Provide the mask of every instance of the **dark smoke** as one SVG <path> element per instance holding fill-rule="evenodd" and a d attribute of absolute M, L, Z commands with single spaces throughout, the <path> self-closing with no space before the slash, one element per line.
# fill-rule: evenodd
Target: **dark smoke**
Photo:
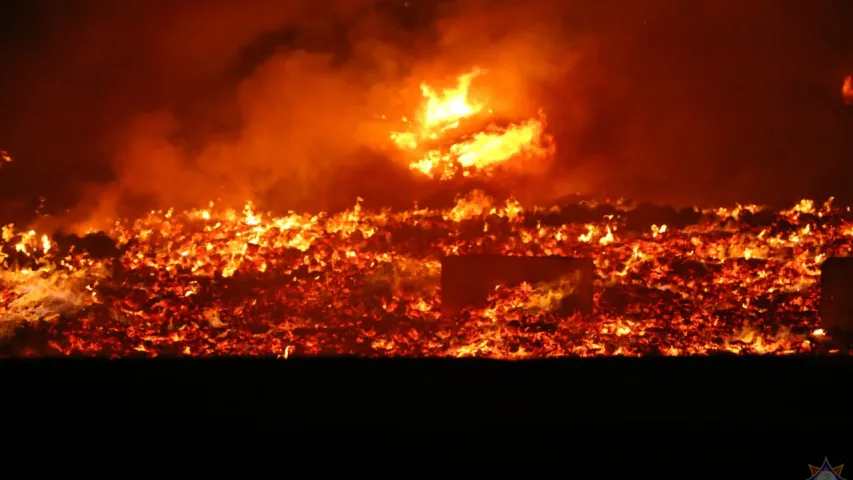
<path fill-rule="evenodd" d="M 0 6 L 2 75 L 0 79 L 0 144 L 16 158 L 0 175 L 5 217 L 32 211 L 41 195 L 49 208 L 72 208 L 71 220 L 99 218 L 123 212 L 126 206 L 200 205 L 216 197 L 235 204 L 250 199 L 278 208 L 335 208 L 353 203 L 356 196 L 399 196 L 425 187 L 382 150 L 389 126 L 374 120 L 379 113 L 397 117 L 412 111 L 420 79 L 455 74 L 481 64 L 495 72 L 483 86 L 506 110 L 523 115 L 543 106 L 560 149 L 552 173 L 535 188 L 540 195 L 557 197 L 574 191 L 671 203 L 791 202 L 803 196 L 853 198 L 847 179 L 853 172 L 853 110 L 840 101 L 841 80 L 853 70 L 853 42 L 846 30 L 853 22 L 853 7 L 848 0 L 676 1 L 418 1 L 340 0 L 323 2 L 152 0 L 96 1 L 7 0 Z"/>
<path fill-rule="evenodd" d="M 853 111 L 841 103 L 840 90 L 844 73 L 853 68 L 853 39 L 848 30 L 853 21 L 853 2 L 826 0 L 809 1 L 716 1 L 680 2 L 659 0 L 651 2 L 622 2 L 627 9 L 600 8 L 588 29 L 597 46 L 573 72 L 565 101 L 580 97 L 586 126 L 573 144 L 579 156 L 589 159 L 578 170 L 578 180 L 610 193 L 678 203 L 695 203 L 749 201 L 788 203 L 805 196 L 853 198 L 846 179 L 853 170 Z"/>

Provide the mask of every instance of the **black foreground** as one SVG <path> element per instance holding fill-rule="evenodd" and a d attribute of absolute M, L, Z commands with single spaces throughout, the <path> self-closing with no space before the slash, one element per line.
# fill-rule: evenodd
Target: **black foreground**
<path fill-rule="evenodd" d="M 17 413 L 6 424 L 24 421 L 31 427 L 42 424 L 53 429 L 122 429 L 136 424 L 154 428 L 176 425 L 206 427 L 268 429 L 358 425 L 397 430 L 419 427 L 445 427 L 535 425 L 589 427 L 628 430 L 639 424 L 646 426 L 679 423 L 712 429 L 747 427 L 753 430 L 781 427 L 791 431 L 822 429 L 821 424 L 849 432 L 853 422 L 848 385 L 853 379 L 853 357 L 744 357 L 724 356 L 685 358 L 618 358 L 566 359 L 519 362 L 426 359 L 384 360 L 360 359 L 314 359 L 262 360 L 242 359 L 121 361 L 69 360 L 9 360 L 0 363 L 3 392 L 0 403 L 4 411 Z"/>

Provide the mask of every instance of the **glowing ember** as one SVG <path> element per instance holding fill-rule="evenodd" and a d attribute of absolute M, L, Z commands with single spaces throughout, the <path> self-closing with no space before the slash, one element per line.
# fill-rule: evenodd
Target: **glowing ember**
<path fill-rule="evenodd" d="M 19 232 L 12 225 L 3 229 L 3 267 L 0 273 L 0 330 L 27 324 L 27 347 L 8 342 L 5 352 L 16 355 L 74 354 L 108 356 L 209 355 L 312 355 L 329 353 L 380 356 L 473 356 L 521 358 L 579 355 L 685 355 L 718 352 L 783 354 L 831 351 L 831 338 L 818 328 L 819 266 L 830 255 L 849 255 L 853 246 L 853 215 L 847 210 L 804 201 L 789 210 L 773 213 L 751 206 L 688 213 L 694 217 L 689 226 L 655 225 L 632 231 L 627 220 L 636 212 L 624 204 L 584 205 L 599 221 L 573 223 L 568 211 L 524 211 L 513 201 L 498 201 L 479 194 L 459 200 L 457 207 L 446 211 L 365 212 L 358 206 L 339 215 L 291 215 L 277 217 L 256 212 L 250 204 L 241 212 L 215 208 L 187 212 L 157 211 L 133 222 L 118 222 L 107 234 L 118 242 L 119 252 L 106 260 L 53 241 L 33 231 Z M 551 254 L 594 257 L 597 273 L 594 315 L 565 317 L 550 309 L 566 285 L 526 285 L 496 290 L 489 304 L 447 319 L 440 316 L 439 259 L 443 254 L 476 252 L 534 256 Z"/>
<path fill-rule="evenodd" d="M 853 76 L 847 76 L 844 81 L 842 89 L 842 96 L 846 104 L 853 106 Z"/>
<path fill-rule="evenodd" d="M 8 163 L 12 162 L 12 159 L 8 152 L 4 150 L 0 150 L 0 166 L 1 168 L 4 163 Z"/>
<path fill-rule="evenodd" d="M 391 133 L 391 139 L 399 149 L 412 153 L 418 158 L 409 165 L 411 169 L 432 177 L 446 180 L 460 174 L 466 176 L 476 173 L 487 175 L 496 167 L 514 158 L 534 158 L 550 155 L 554 149 L 551 140 L 545 133 L 545 116 L 540 113 L 539 117 L 503 126 L 492 124 L 475 133 L 466 133 L 459 127 L 464 120 L 487 118 L 494 112 L 469 99 L 469 92 L 473 79 L 482 74 L 481 70 L 475 69 L 469 73 L 460 76 L 456 87 L 442 90 L 440 94 L 424 83 L 420 87 L 425 103 L 413 123 L 407 117 L 402 120 L 410 126 L 409 131 Z"/>

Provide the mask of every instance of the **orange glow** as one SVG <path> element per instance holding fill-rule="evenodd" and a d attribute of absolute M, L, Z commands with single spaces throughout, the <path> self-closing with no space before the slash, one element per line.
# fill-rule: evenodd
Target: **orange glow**
<path fill-rule="evenodd" d="M 206 209 L 153 211 L 136 221 L 118 221 L 106 233 L 123 248 L 115 259 L 98 259 L 80 250 L 64 250 L 40 232 L 4 226 L 0 246 L 0 332 L 25 323 L 44 332 L 47 347 L 20 347 L 14 355 L 74 354 L 112 357 L 174 355 L 270 355 L 282 358 L 330 353 L 375 356 L 471 356 L 514 359 L 566 356 L 629 355 L 700 355 L 718 352 L 780 354 L 836 351 L 818 319 L 820 264 L 831 255 L 850 255 L 853 250 L 853 215 L 849 210 L 805 200 L 790 209 L 773 213 L 774 222 L 754 227 L 749 218 L 763 208 L 749 205 L 695 212 L 701 219 L 691 226 L 652 225 L 647 231 L 627 231 L 625 221 L 633 206 L 624 202 L 578 205 L 585 209 L 604 208 L 598 221 L 577 223 L 562 210 L 526 210 L 514 200 L 499 200 L 475 191 L 448 210 L 364 211 L 359 204 L 339 215 L 267 214 L 248 204 L 240 211 L 210 205 Z M 566 316 L 552 309 L 555 301 L 572 289 L 571 281 L 497 289 L 487 304 L 446 319 L 440 314 L 440 256 L 478 252 L 528 256 L 557 255 L 593 257 L 596 267 L 595 314 Z"/>
<path fill-rule="evenodd" d="M 496 167 L 516 158 L 541 158 L 553 153 L 553 141 L 545 132 L 545 118 L 542 113 L 536 118 L 500 126 L 489 120 L 494 111 L 470 99 L 469 94 L 474 79 L 486 73 L 476 67 L 471 72 L 458 76 L 456 87 L 443 89 L 440 94 L 427 84 L 421 84 L 421 92 L 425 101 L 414 121 L 403 118 L 410 128 L 404 132 L 393 132 L 390 137 L 397 147 L 414 155 L 418 158 L 410 163 L 410 169 L 431 177 L 446 180 L 460 174 L 464 176 L 475 174 L 489 175 Z M 464 121 L 488 121 L 488 126 L 474 133 L 467 132 L 462 126 Z"/>
<path fill-rule="evenodd" d="M 853 106 L 853 76 L 847 76 L 844 81 L 842 89 L 842 94 L 845 104 Z"/>

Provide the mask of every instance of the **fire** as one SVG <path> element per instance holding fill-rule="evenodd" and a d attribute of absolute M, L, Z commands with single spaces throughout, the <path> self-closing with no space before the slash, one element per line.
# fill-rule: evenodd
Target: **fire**
<path fill-rule="evenodd" d="M 4 163 L 10 163 L 12 162 L 12 158 L 8 153 L 8 152 L 4 150 L 0 150 L 0 166 L 1 168 Z"/>
<path fill-rule="evenodd" d="M 581 204 L 568 209 L 524 209 L 512 199 L 495 199 L 476 191 L 445 210 L 367 211 L 358 204 L 343 213 L 273 215 L 248 204 L 240 211 L 211 204 L 206 209 L 153 211 L 141 219 L 117 221 L 106 233 L 119 248 L 109 255 L 81 248 L 82 243 L 62 244 L 37 232 L 8 226 L 2 230 L 0 281 L 0 330 L 6 343 L 0 349 L 6 355 L 162 356 L 269 355 L 284 358 L 302 355 L 345 354 L 372 356 L 472 356 L 513 359 L 565 356 L 628 355 L 702 355 L 716 352 L 786 354 L 836 351 L 831 337 L 818 326 L 820 264 L 829 257 L 853 252 L 853 214 L 848 210 L 807 200 L 780 212 L 764 212 L 757 205 L 692 211 L 684 225 L 652 225 L 640 231 L 625 222 L 634 213 L 628 203 Z M 497 288 L 488 303 L 446 319 L 440 312 L 440 259 L 444 254 L 487 253 L 528 256 L 555 255 L 591 257 L 596 267 L 594 314 L 570 316 L 552 308 L 575 287 L 572 277 L 549 284 Z M 28 332 L 26 345 L 11 334 L 21 328 Z M 572 218 L 578 208 L 585 209 L 582 222 Z"/>
<path fill-rule="evenodd" d="M 842 97 L 845 103 L 845 104 L 853 106 L 853 76 L 847 76 L 844 80 L 842 88 Z"/>
<path fill-rule="evenodd" d="M 486 72 L 476 68 L 458 77 L 456 87 L 443 89 L 440 93 L 425 83 L 421 84 L 421 92 L 425 102 L 413 122 L 404 116 L 403 122 L 409 125 L 408 131 L 390 133 L 390 139 L 400 149 L 416 156 L 409 166 L 413 170 L 434 178 L 446 180 L 458 175 L 467 176 L 476 173 L 488 175 L 498 166 L 516 158 L 540 158 L 553 153 L 553 142 L 545 132 L 545 115 L 540 113 L 538 117 L 502 126 L 490 122 L 485 128 L 471 134 L 463 126 L 463 121 L 488 120 L 494 112 L 482 104 L 469 99 L 469 94 L 473 80 Z"/>

